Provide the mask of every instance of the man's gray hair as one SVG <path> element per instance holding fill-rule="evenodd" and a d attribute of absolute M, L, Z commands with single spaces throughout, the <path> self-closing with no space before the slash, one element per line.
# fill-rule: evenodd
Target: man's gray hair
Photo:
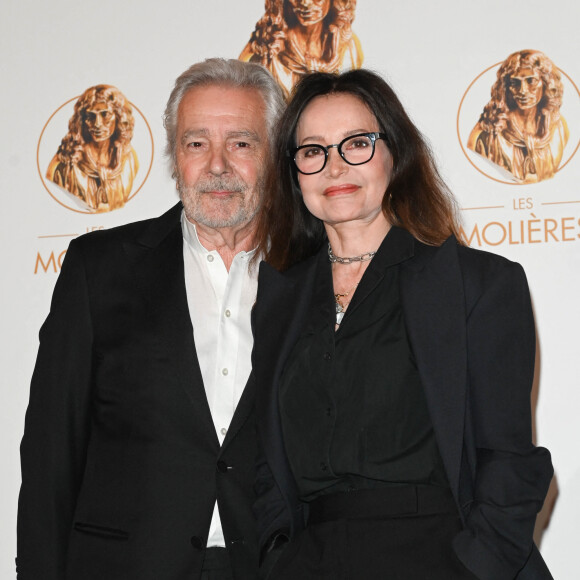
<path fill-rule="evenodd" d="M 167 104 L 164 115 L 164 124 L 167 136 L 166 152 L 175 167 L 176 162 L 177 116 L 179 105 L 186 92 L 193 88 L 214 85 L 238 88 L 250 88 L 257 89 L 263 97 L 266 115 L 266 125 L 269 137 L 272 142 L 274 128 L 285 107 L 285 102 L 282 90 L 268 71 L 260 65 L 254 63 L 244 62 L 234 59 L 212 58 L 193 65 L 178 77 Z"/>

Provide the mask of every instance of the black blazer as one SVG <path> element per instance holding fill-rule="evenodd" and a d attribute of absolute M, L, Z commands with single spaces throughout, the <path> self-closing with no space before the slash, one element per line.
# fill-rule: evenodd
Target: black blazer
<path fill-rule="evenodd" d="M 33 377 L 22 446 L 22 485 L 19 502 L 17 571 L 20 580 L 171 580 L 199 579 L 214 503 L 217 497 L 223 529 L 236 580 L 257 578 L 257 542 L 252 512 L 255 447 L 252 385 L 245 390 L 223 444 L 220 448 L 208 404 L 196 353 L 184 282 L 183 245 L 179 204 L 159 218 L 80 237 L 70 244 L 53 296 L 50 313 L 40 332 L 40 347 Z"/>
<path fill-rule="evenodd" d="M 535 331 L 527 283 L 521 266 L 498 256 L 460 246 L 451 237 L 439 248 L 422 245 L 403 230 L 395 229 L 388 235 L 407 236 L 412 258 L 401 264 L 400 291 L 407 330 L 424 388 L 441 456 L 465 528 L 454 540 L 455 551 L 464 564 L 482 580 L 543 579 L 552 578 L 531 540 L 535 518 L 543 502 L 553 472 L 548 451 L 531 445 L 530 393 L 533 379 L 535 350 Z M 304 525 L 307 507 L 300 502 L 285 453 L 279 417 L 277 391 L 285 362 L 303 327 L 311 299 L 316 270 L 326 258 L 323 252 L 281 274 L 266 264 L 261 265 L 257 303 L 253 313 L 254 335 L 253 367 L 257 386 L 257 413 L 259 440 L 264 455 L 258 466 L 256 511 L 261 546 L 282 529 L 294 536 Z"/>

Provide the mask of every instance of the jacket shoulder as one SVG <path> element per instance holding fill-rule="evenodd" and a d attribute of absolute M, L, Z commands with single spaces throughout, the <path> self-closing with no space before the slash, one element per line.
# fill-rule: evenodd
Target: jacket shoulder
<path fill-rule="evenodd" d="M 178 225 L 182 208 L 181 203 L 179 203 L 160 216 L 133 222 L 104 230 L 100 230 L 81 235 L 73 240 L 70 245 L 86 253 L 106 251 L 107 247 L 115 246 L 127 242 L 134 242 L 150 236 L 157 237 L 161 237 L 169 232 Z"/>
<path fill-rule="evenodd" d="M 528 303 L 530 294 L 525 273 L 521 265 L 502 256 L 489 252 L 458 245 L 457 252 L 462 279 L 467 313 L 471 311 L 484 295 L 493 296 L 500 296 L 502 300 L 506 300 L 509 296 L 521 295 Z"/>
<path fill-rule="evenodd" d="M 523 268 L 519 263 L 512 261 L 505 257 L 494 253 L 457 244 L 458 261 L 465 281 L 489 281 L 496 277 L 506 275 L 512 275 L 516 272 L 523 273 Z"/>

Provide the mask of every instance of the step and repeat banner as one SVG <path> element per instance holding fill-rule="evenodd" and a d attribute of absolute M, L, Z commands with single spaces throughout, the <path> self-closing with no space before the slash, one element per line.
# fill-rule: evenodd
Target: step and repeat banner
<path fill-rule="evenodd" d="M 59 0 L 48 3 L 8 0 L 0 8 L 2 92 L 0 161 L 2 258 L 0 447 L 2 459 L 0 486 L 0 578 L 14 578 L 16 507 L 20 478 L 18 451 L 40 326 L 48 311 L 51 294 L 70 240 L 80 234 L 158 215 L 178 201 L 165 152 L 162 112 L 176 77 L 192 63 L 215 55 L 254 61 L 266 65 L 287 93 L 306 70 L 341 70 L 363 66 L 379 72 L 391 83 L 412 117 L 431 143 L 444 176 L 459 200 L 465 237 L 472 247 L 493 251 L 523 264 L 529 278 L 538 332 L 538 363 L 533 398 L 536 442 L 551 449 L 556 474 L 535 537 L 556 579 L 577 578 L 576 543 L 580 516 L 579 389 L 580 193 L 580 9 L 576 0 L 516 3 L 493 0 L 487 2 L 374 0 L 183 0 L 101 0 L 93 4 Z"/>

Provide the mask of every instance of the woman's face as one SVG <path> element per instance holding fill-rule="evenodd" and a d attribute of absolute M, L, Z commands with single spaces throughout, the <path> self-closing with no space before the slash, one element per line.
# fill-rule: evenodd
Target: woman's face
<path fill-rule="evenodd" d="M 330 7 L 330 0 L 289 0 L 291 6 L 300 24 L 305 27 L 314 25 L 322 21 L 328 14 Z"/>
<path fill-rule="evenodd" d="M 312 214 L 329 225 L 357 221 L 369 223 L 377 219 L 386 219 L 382 211 L 382 201 L 389 183 L 393 166 L 393 160 L 384 140 L 376 140 L 374 155 L 370 161 L 361 165 L 353 166 L 346 163 L 335 148 L 330 149 L 327 163 L 321 172 L 310 175 L 297 174 L 305 205 Z M 347 137 L 355 134 L 380 131 L 378 122 L 368 107 L 358 98 L 348 93 L 318 96 L 310 102 L 304 110 L 297 125 L 296 136 L 297 147 L 308 144 L 317 144 L 326 146 L 339 143 Z"/>

